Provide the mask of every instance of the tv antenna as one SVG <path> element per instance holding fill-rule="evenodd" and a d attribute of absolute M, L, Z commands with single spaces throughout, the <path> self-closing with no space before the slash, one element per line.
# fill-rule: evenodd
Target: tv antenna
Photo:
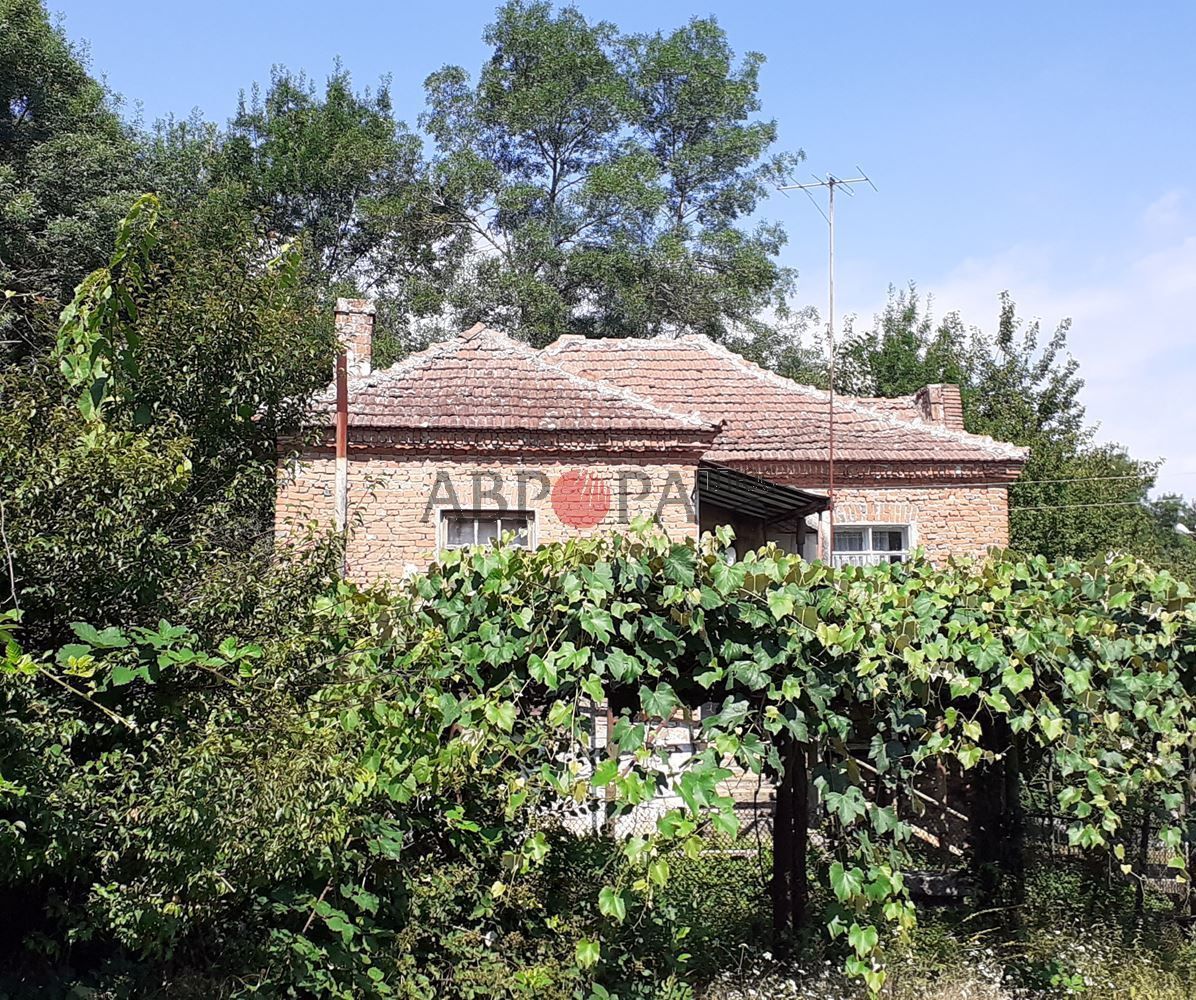
<path fill-rule="evenodd" d="M 829 236 L 828 255 L 828 331 L 829 353 L 828 434 L 828 522 L 827 563 L 833 564 L 835 488 L 834 471 L 835 465 L 834 450 L 835 354 L 834 271 L 835 247 L 835 189 L 841 189 L 849 195 L 854 196 L 854 185 L 867 183 L 875 192 L 877 187 L 857 165 L 858 177 L 841 178 L 829 173 L 823 178 L 814 177 L 813 181 L 779 186 L 778 190 L 783 193 L 793 190 L 803 191 L 827 223 Z M 811 192 L 816 189 L 825 189 L 827 193 L 827 210 L 825 211 Z"/>

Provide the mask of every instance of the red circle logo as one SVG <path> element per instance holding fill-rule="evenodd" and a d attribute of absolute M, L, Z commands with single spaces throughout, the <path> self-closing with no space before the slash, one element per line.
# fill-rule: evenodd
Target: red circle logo
<path fill-rule="evenodd" d="M 570 527 L 583 530 L 597 526 L 611 509 L 611 493 L 607 483 L 590 472 L 571 470 L 562 474 L 552 487 L 551 498 L 552 507 L 561 522 Z"/>

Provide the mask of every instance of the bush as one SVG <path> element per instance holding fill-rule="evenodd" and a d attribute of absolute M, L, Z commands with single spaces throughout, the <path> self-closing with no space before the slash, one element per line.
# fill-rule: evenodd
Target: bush
<path fill-rule="evenodd" d="M 702 891 L 728 861 L 710 847 L 738 830 L 730 799 L 718 790 L 733 766 L 784 778 L 778 746 L 819 744 L 813 788 L 832 837 L 805 864 L 813 885 L 801 930 L 813 949 L 874 990 L 885 982 L 884 953 L 898 973 L 915 916 L 901 877 L 909 826 L 892 804 L 936 757 L 969 769 L 1055 761 L 1061 814 L 1077 847 L 1123 848 L 1122 825 L 1152 803 L 1174 868 L 1181 872 L 1184 829 L 1176 822 L 1196 726 L 1189 692 L 1196 653 L 1196 613 L 1185 587 L 1130 560 L 1055 565 L 1005 554 L 980 564 L 833 570 L 767 549 L 728 565 L 716 540 L 681 543 L 642 533 L 524 551 L 499 547 L 458 553 L 398 590 L 360 590 L 342 583 L 299 601 L 325 575 L 316 549 L 305 576 L 231 588 L 228 605 L 243 631 L 216 643 L 183 626 L 99 630 L 75 624 L 76 641 L 45 657 L 22 653 L 9 626 L 0 711 L 0 885 L 28 925 L 4 940 L 20 986 L 52 981 L 161 994 L 202 966 L 209 993 L 286 992 L 324 996 L 687 996 L 690 974 L 709 975 L 761 930 L 744 899 L 712 911 Z M 666 782 L 682 801 L 641 834 L 622 841 L 573 839 L 557 826 L 564 805 L 604 798 L 615 815 L 653 798 Z M 651 740 L 679 705 L 705 705 L 702 750 L 670 766 Z M 596 752 L 583 707 L 606 700 L 615 708 L 618 759 Z M 1026 976 L 1072 977 L 1069 954 L 1056 948 L 1045 967 L 1027 951 Z M 189 604 L 207 634 L 225 611 L 211 593 Z M 857 754 L 883 777 L 864 782 Z"/>

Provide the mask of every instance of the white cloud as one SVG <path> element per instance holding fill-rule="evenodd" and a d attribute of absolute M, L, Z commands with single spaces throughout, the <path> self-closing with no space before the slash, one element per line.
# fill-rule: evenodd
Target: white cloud
<path fill-rule="evenodd" d="M 1182 192 L 1168 192 L 1142 211 L 1137 231 L 1122 242 L 1133 247 L 1083 277 L 1075 277 L 1097 252 L 1036 245 L 1017 245 L 989 258 L 965 260 L 937 280 L 922 283 L 921 290 L 933 296 L 936 315 L 957 309 L 965 322 L 990 330 L 995 326 L 1000 290 L 1010 290 L 1024 318 L 1039 318 L 1047 331 L 1066 316 L 1073 320 L 1069 343 L 1086 383 L 1082 398 L 1090 418 L 1100 423 L 1099 437 L 1126 445 L 1135 457 L 1166 459 L 1158 479 L 1159 491 L 1196 494 L 1196 218 Z"/>
<path fill-rule="evenodd" d="M 1185 210 L 1187 206 L 1187 193 L 1180 189 L 1173 189 L 1160 196 L 1145 209 L 1142 216 L 1142 224 L 1146 229 L 1155 231 L 1166 230 L 1182 225 L 1185 221 Z"/>

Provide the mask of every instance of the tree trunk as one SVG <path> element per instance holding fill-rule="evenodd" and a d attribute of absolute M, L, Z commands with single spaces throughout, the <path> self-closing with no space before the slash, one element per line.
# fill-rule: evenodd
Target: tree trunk
<path fill-rule="evenodd" d="M 999 760 L 980 763 L 973 779 L 970 811 L 972 832 L 972 859 L 981 892 L 990 895 L 1001 887 L 1011 890 L 1019 902 L 1024 892 L 1024 821 L 1021 800 L 1021 747 L 1005 720 L 981 713 L 983 749 L 1002 755 Z"/>
<path fill-rule="evenodd" d="M 774 943 L 778 950 L 784 949 L 805 926 L 808 902 L 808 876 L 806 866 L 809 805 L 805 747 L 790 738 L 786 738 L 779 749 L 784 772 L 777 776 L 775 811 L 773 821 L 773 866 L 771 890 L 772 899 Z"/>
<path fill-rule="evenodd" d="M 1135 896 L 1134 911 L 1136 916 L 1140 918 L 1144 912 L 1145 896 L 1144 887 L 1149 857 L 1149 850 L 1151 835 L 1151 810 L 1148 803 L 1144 802 L 1142 809 L 1139 831 L 1139 842 L 1137 846 Z"/>

